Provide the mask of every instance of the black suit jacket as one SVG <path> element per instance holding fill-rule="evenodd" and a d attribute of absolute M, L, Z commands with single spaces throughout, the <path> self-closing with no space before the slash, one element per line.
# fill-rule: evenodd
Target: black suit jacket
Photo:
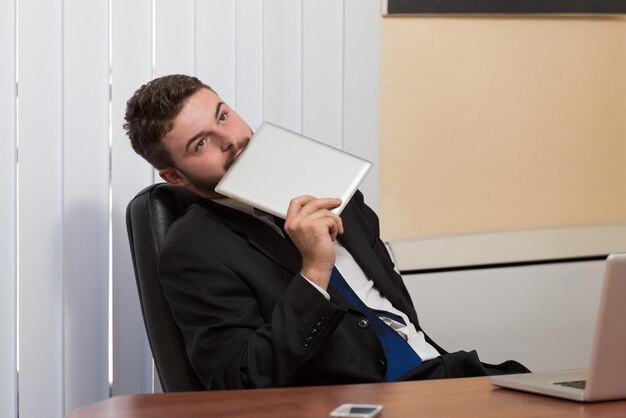
<path fill-rule="evenodd" d="M 370 382 L 379 382 L 384 379 L 386 364 L 384 352 L 375 334 L 370 327 L 362 328 L 358 325 L 362 314 L 347 307 L 341 297 L 330 290 L 330 301 L 298 274 L 302 259 L 296 248 L 265 223 L 253 217 L 207 200 L 191 207 L 187 213 L 171 227 L 161 252 L 159 268 L 163 289 L 184 337 L 189 357 L 197 374 L 208 389 L 315 385 Z M 367 275 L 396 308 L 403 310 L 419 330 L 418 319 L 408 292 L 379 236 L 379 222 L 374 212 L 364 204 L 362 194 L 358 191 L 341 214 L 345 232 L 339 239 Z M 427 341 L 443 352 L 427 335 Z"/>

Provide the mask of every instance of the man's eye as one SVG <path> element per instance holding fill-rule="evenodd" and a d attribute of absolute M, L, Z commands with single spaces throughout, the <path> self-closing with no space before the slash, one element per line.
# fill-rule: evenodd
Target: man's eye
<path fill-rule="evenodd" d="M 219 123 L 220 125 L 227 121 L 228 119 L 228 114 L 226 113 L 222 113 L 219 118 Z"/>
<path fill-rule="evenodd" d="M 206 138 L 202 138 L 204 139 L 200 139 L 197 144 L 195 150 L 196 151 L 200 150 L 206 143 Z"/>

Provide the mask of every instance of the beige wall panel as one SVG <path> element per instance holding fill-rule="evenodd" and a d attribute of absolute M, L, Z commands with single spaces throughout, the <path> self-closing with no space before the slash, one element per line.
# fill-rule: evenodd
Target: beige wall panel
<path fill-rule="evenodd" d="M 384 238 L 391 239 L 471 232 L 595 224 L 626 223 L 626 17 L 480 18 L 382 18 L 381 37 L 380 213 Z"/>

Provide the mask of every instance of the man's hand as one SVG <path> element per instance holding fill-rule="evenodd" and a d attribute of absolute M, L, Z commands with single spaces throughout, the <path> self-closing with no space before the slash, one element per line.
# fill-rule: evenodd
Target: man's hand
<path fill-rule="evenodd" d="M 329 211 L 341 204 L 341 200 L 334 198 L 315 198 L 311 196 L 302 196 L 292 200 L 288 208 L 285 226 L 285 230 L 298 249 L 302 257 L 302 275 L 322 288 L 327 289 L 330 278 L 335 261 L 335 251 L 333 243 L 337 236 L 343 233 L 343 226 L 341 218 Z"/>

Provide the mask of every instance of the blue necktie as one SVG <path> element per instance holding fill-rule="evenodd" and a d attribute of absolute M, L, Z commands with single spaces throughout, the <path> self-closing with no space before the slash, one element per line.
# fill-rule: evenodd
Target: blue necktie
<path fill-rule="evenodd" d="M 385 353 L 387 360 L 387 371 L 385 377 L 385 381 L 396 381 L 405 374 L 421 365 L 421 358 L 399 334 L 381 320 L 376 312 L 370 308 L 366 306 L 347 283 L 339 271 L 334 266 L 330 281 L 330 286 L 343 296 L 352 307 L 364 314 L 378 337 Z M 388 312 L 382 314 L 389 317 Z"/>

